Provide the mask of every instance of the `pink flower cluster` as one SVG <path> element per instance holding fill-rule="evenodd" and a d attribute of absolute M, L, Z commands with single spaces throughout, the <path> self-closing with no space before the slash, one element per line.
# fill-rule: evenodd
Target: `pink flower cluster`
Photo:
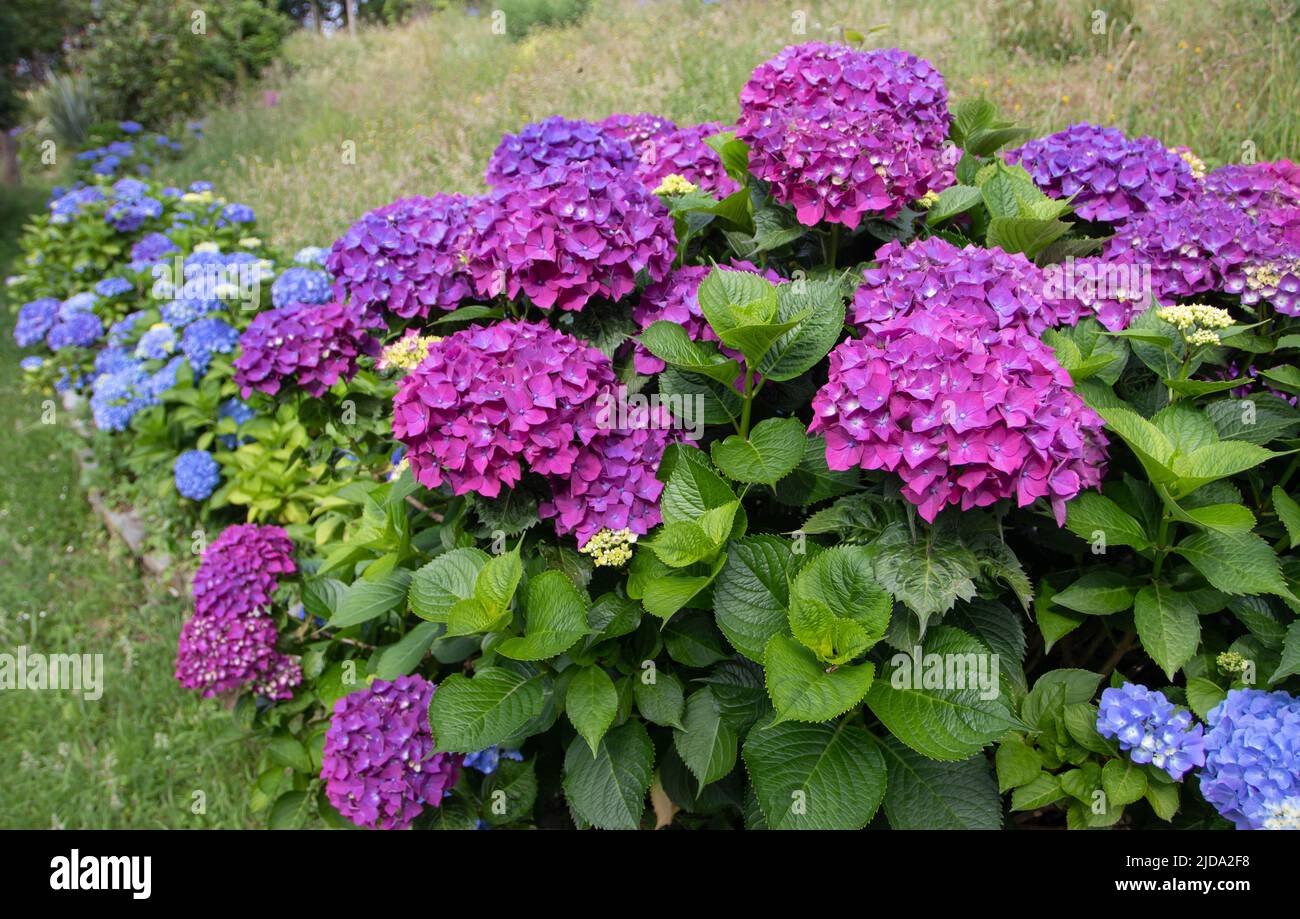
<path fill-rule="evenodd" d="M 791 46 L 758 67 L 742 90 L 738 137 L 749 144 L 751 172 L 771 184 L 774 197 L 796 208 L 798 220 L 808 226 L 825 220 L 856 228 L 866 214 L 894 216 L 903 205 L 943 186 L 946 180 L 942 152 L 950 119 L 943 77 L 929 63 L 897 49 L 857 50 L 818 43 Z"/>
<path fill-rule="evenodd" d="M 1022 507 L 1043 496 L 1050 499 L 1058 524 L 1064 521 L 1065 502 L 1086 488 L 1100 485 L 1105 459 L 1103 421 L 1072 392 L 1070 378 L 1036 336 L 1018 322 L 999 328 L 988 312 L 970 312 L 948 304 L 903 314 L 870 326 L 862 340 L 847 340 L 831 352 L 828 381 L 813 398 L 814 419 L 808 431 L 825 433 L 828 466 L 836 471 L 859 467 L 897 472 L 904 481 L 902 493 L 929 522 L 948 504 L 971 510 L 1013 496 Z"/>
<path fill-rule="evenodd" d="M 478 295 L 516 297 L 522 292 L 543 309 L 581 310 L 593 296 L 616 302 L 634 290 L 636 275 L 643 270 L 652 282 L 667 274 L 677 251 L 673 223 L 662 203 L 628 173 L 598 161 L 585 164 L 549 168 L 525 181 L 492 190 L 474 211 L 471 270 Z"/>
<path fill-rule="evenodd" d="M 597 432 L 593 401 L 598 392 L 615 384 L 612 366 L 606 356 L 573 337 L 541 324 L 508 321 L 468 328 L 429 345 L 429 355 L 418 368 L 404 378 L 394 400 L 393 435 L 405 445 L 415 480 L 432 489 L 447 481 L 456 495 L 472 491 L 492 498 L 519 481 L 522 473 L 521 461 L 542 475 L 567 475 L 583 447 Z"/>
<path fill-rule="evenodd" d="M 334 302 L 320 305 L 296 304 L 259 313 L 239 338 L 240 353 L 233 362 L 235 380 L 246 399 L 254 389 L 274 396 L 286 383 L 300 388 L 313 397 L 320 397 L 339 379 L 350 380 L 358 370 L 357 357 L 379 353 L 379 341 L 366 330 L 383 326 L 382 320 L 358 304 Z"/>
<path fill-rule="evenodd" d="M 704 191 L 722 197 L 732 194 L 741 187 L 725 171 L 717 153 L 706 144 L 706 139 L 725 130 L 721 124 L 715 122 L 690 126 L 657 135 L 644 143 L 639 150 L 639 162 L 634 171 L 635 176 L 650 190 L 657 188 L 669 174 L 680 175 Z"/>
<path fill-rule="evenodd" d="M 1217 168 L 1206 176 L 1205 185 L 1207 192 L 1215 196 L 1232 202 L 1263 224 L 1275 228 L 1283 242 L 1300 246 L 1300 165 L 1287 160 L 1279 160 L 1248 165 L 1232 164 Z"/>
<path fill-rule="evenodd" d="M 428 721 L 428 706 L 437 686 L 417 675 L 401 676 L 391 682 L 379 680 L 336 701 L 324 744 L 321 776 L 329 802 L 346 818 L 359 826 L 375 829 L 406 829 L 426 806 L 437 808 L 459 777 L 463 754 L 433 753 L 434 741 Z"/>
<path fill-rule="evenodd" d="M 602 120 L 596 124 L 605 134 L 628 142 L 636 152 L 640 152 L 644 143 L 662 134 L 676 130 L 676 125 L 668 119 L 649 113 L 639 113 L 633 114 L 615 113 Z"/>
<path fill-rule="evenodd" d="M 272 526 L 238 525 L 227 528 L 206 550 L 193 584 L 194 615 L 181 629 L 175 672 L 176 678 L 185 688 L 201 690 L 205 698 L 247 686 L 257 693 L 273 699 L 292 698 L 292 688 L 301 682 L 301 671 L 294 659 L 276 651 L 277 630 L 267 611 L 281 575 L 294 573 L 293 544 L 281 528 Z"/>
<path fill-rule="evenodd" d="M 369 308 L 378 307 L 404 318 L 426 317 L 432 309 L 453 310 L 472 296 L 471 275 L 466 264 L 471 232 L 468 213 L 474 201 L 461 195 L 440 195 L 402 199 L 367 213 L 334 242 L 325 263 L 333 278 L 336 298 L 349 298 L 352 305 Z"/>
<path fill-rule="evenodd" d="M 1072 202 L 1078 215 L 1084 219 L 1119 223 L 1161 205 L 1177 203 L 1198 193 L 1199 185 L 1186 161 L 1176 152 L 1169 150 L 1156 139 L 1146 136 L 1130 139 L 1117 129 L 1080 122 L 1054 134 L 1030 141 L 1006 154 L 1007 162 L 1021 164 L 1044 193 L 1056 198 L 1075 196 Z"/>

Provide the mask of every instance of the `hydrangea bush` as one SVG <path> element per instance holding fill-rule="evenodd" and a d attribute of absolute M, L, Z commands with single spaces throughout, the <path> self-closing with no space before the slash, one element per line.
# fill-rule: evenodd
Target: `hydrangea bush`
<path fill-rule="evenodd" d="M 101 178 L 59 194 L 25 234 L 15 333 L 32 387 L 82 393 L 101 459 L 140 495 L 157 495 L 200 562 L 175 668 L 183 687 L 234 699 L 237 722 L 268 741 L 251 801 L 273 827 L 311 822 L 368 828 L 583 827 L 920 828 L 1225 826 L 1295 828 L 1300 632 L 1295 619 L 1300 507 L 1295 497 L 1298 184 L 1289 161 L 1208 169 L 1175 139 L 1130 139 L 1115 129 L 1082 124 L 1034 141 L 980 99 L 952 101 L 937 69 L 903 50 L 794 45 L 758 66 L 739 94 L 739 122 L 678 125 L 651 113 L 527 124 L 484 155 L 490 189 L 476 196 L 428 189 L 362 215 L 332 244 L 285 256 L 262 245 L 252 211 L 199 182 L 185 190 Z M 926 806 L 917 777 L 950 806 Z"/>

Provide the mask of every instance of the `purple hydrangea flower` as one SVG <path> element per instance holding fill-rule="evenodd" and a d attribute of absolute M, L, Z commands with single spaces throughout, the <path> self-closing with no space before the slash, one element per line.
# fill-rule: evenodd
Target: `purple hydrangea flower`
<path fill-rule="evenodd" d="M 209 497 L 220 483 L 220 467 L 209 451 L 195 449 L 186 451 L 178 455 L 173 465 L 174 483 L 177 490 L 183 497 L 196 501 L 204 501 Z"/>
<path fill-rule="evenodd" d="M 931 522 L 945 505 L 959 505 L 965 510 L 1013 497 L 1021 507 L 1048 497 L 1059 525 L 1065 520 L 1065 502 L 1086 488 L 1099 486 L 1105 460 L 1103 422 L 1073 391 L 1070 378 L 1049 349 L 1020 322 L 998 328 L 988 315 L 947 305 L 904 314 L 866 327 L 863 340 L 847 340 L 830 353 L 829 381 L 814 395 L 811 433 L 825 433 L 827 466 L 836 471 L 858 467 L 896 472 L 903 480 L 902 494 Z"/>
<path fill-rule="evenodd" d="M 426 806 L 437 807 L 459 778 L 463 755 L 436 753 L 428 719 L 428 706 L 437 686 L 416 674 L 391 681 L 379 680 L 336 701 L 325 739 L 322 770 L 327 798 L 340 814 L 358 826 L 376 829 L 406 829 Z"/>
<path fill-rule="evenodd" d="M 478 295 L 517 297 L 522 291 L 539 308 L 581 310 L 593 296 L 616 302 L 634 290 L 637 273 L 644 271 L 651 282 L 661 280 L 673 265 L 676 244 L 673 223 L 661 201 L 632 177 L 601 162 L 576 166 L 552 167 L 524 182 L 493 190 L 471 214 L 475 230 L 470 267 Z"/>
<path fill-rule="evenodd" d="M 234 361 L 234 379 L 246 399 L 254 389 L 274 396 L 286 382 L 320 398 L 338 379 L 349 380 L 357 373 L 359 356 L 377 354 L 380 342 L 366 330 L 382 326 L 382 320 L 353 305 L 335 302 L 319 305 L 295 304 L 257 314 L 240 339 L 240 354 Z"/>
<path fill-rule="evenodd" d="M 1121 750 L 1128 752 L 1132 761 L 1139 764 L 1151 764 L 1164 771 L 1175 780 L 1180 780 L 1191 768 L 1205 764 L 1205 743 L 1202 724 L 1193 724 L 1191 713 L 1184 709 L 1176 709 L 1162 693 L 1138 684 L 1126 683 L 1120 688 L 1107 688 L 1101 696 L 1096 727 L 1102 737 L 1118 740 Z"/>
<path fill-rule="evenodd" d="M 1300 245 L 1300 166 L 1288 160 L 1279 160 L 1248 165 L 1232 164 L 1215 169 L 1206 176 L 1205 187 L 1209 194 L 1232 202 L 1260 222 L 1277 230 L 1283 242 Z"/>
<path fill-rule="evenodd" d="M 484 178 L 491 187 L 528 180 L 552 167 L 600 161 L 617 170 L 630 170 L 636 162 L 632 146 L 626 141 L 605 132 L 597 125 L 586 121 L 572 120 L 556 115 L 539 122 L 525 125 L 518 134 L 505 134 L 490 159 Z"/>
<path fill-rule="evenodd" d="M 141 271 L 168 255 L 179 253 L 180 249 L 175 243 L 164 234 L 155 232 L 146 235 L 133 245 L 130 251 L 130 269 L 134 271 Z"/>
<path fill-rule="evenodd" d="M 104 329 L 101 321 L 95 314 L 88 312 L 77 312 L 53 325 L 46 338 L 47 344 L 53 351 L 71 347 L 88 347 L 102 336 Z"/>
<path fill-rule="evenodd" d="M 648 113 L 627 114 L 617 113 L 606 117 L 597 123 L 597 127 L 605 134 L 625 141 L 630 144 L 635 152 L 641 152 L 645 143 L 663 134 L 676 130 L 676 125 L 668 119 Z"/>
<path fill-rule="evenodd" d="M 324 271 L 295 266 L 287 268 L 273 283 L 271 292 L 273 306 L 278 308 L 294 303 L 322 304 L 332 299 L 332 295 L 330 276 Z"/>
<path fill-rule="evenodd" d="M 927 62 L 897 49 L 856 50 L 814 42 L 790 47 L 756 68 L 740 94 L 741 112 L 737 136 L 750 146 L 750 172 L 771 184 L 774 197 L 795 207 L 799 222 L 810 226 L 824 220 L 856 228 L 866 214 L 893 216 L 906 204 L 947 182 L 942 154 L 950 119 L 943 77 Z"/>
<path fill-rule="evenodd" d="M 1202 796 L 1239 829 L 1300 829 L 1300 701 L 1283 691 L 1233 690 L 1206 716 L 1210 728 L 1204 739 L 1206 755 L 1200 785 Z"/>
<path fill-rule="evenodd" d="M 229 617 L 251 612 L 264 612 L 269 607 L 281 575 L 293 574 L 296 570 L 293 544 L 281 527 L 245 524 L 228 527 L 205 551 L 192 588 L 196 614 Z"/>
<path fill-rule="evenodd" d="M 363 307 L 378 306 L 403 318 L 426 317 L 432 309 L 453 310 L 472 295 L 471 276 L 467 266 L 469 243 L 473 231 L 469 223 L 469 210 L 474 202 L 464 196 L 439 194 L 431 198 L 419 197 L 402 199 L 366 214 L 333 244 L 325 265 L 334 278 L 335 295 Z"/>
<path fill-rule="evenodd" d="M 24 304 L 19 311 L 14 331 L 14 338 L 19 347 L 30 347 L 45 339 L 57 320 L 60 301 L 54 298 L 43 298 Z"/>
<path fill-rule="evenodd" d="M 1187 161 L 1152 137 L 1127 138 L 1120 130 L 1080 122 L 1054 134 L 1033 140 L 1005 154 L 1008 162 L 1021 164 L 1041 190 L 1053 198 L 1074 197 L 1072 203 L 1080 218 L 1119 223 L 1163 205 L 1172 205 L 1199 194 L 1199 185 Z"/>
<path fill-rule="evenodd" d="M 228 354 L 234 351 L 240 340 L 240 333 L 223 319 L 212 317 L 198 320 L 186 328 L 181 338 L 181 348 L 196 376 L 201 376 L 208 371 L 213 354 Z"/>
<path fill-rule="evenodd" d="M 405 446 L 415 480 L 432 489 L 447 481 L 456 495 L 473 491 L 491 498 L 520 481 L 523 461 L 540 474 L 567 475 L 584 445 L 597 433 L 592 401 L 597 392 L 614 384 L 612 364 L 602 353 L 575 338 L 544 325 L 509 321 L 465 329 L 429 345 L 429 356 L 402 380 L 394 401 L 393 435 Z"/>
<path fill-rule="evenodd" d="M 1047 283 L 1044 297 L 1060 324 L 1074 326 L 1084 317 L 1093 316 L 1109 331 L 1116 332 L 1127 328 L 1133 319 L 1147 308 L 1152 298 L 1152 284 L 1150 272 L 1146 266 L 1138 264 L 1131 253 L 1123 252 L 1105 256 L 1069 257 L 1064 263 L 1048 266 L 1043 270 Z"/>
<path fill-rule="evenodd" d="M 719 197 L 725 197 L 739 190 L 739 186 L 725 171 L 717 153 L 706 144 L 706 139 L 725 130 L 719 122 L 691 126 L 663 133 L 644 143 L 639 149 L 639 161 L 634 170 L 635 176 L 653 192 L 670 173 L 680 175 L 701 189 Z"/>

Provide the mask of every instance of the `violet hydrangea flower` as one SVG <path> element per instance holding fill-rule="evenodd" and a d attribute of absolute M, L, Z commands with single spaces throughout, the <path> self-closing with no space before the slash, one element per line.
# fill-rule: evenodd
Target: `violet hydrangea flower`
<path fill-rule="evenodd" d="M 755 176 L 771 183 L 773 197 L 794 207 L 800 224 L 811 225 L 825 221 L 856 228 L 866 214 L 892 217 L 906 204 L 947 183 L 943 149 L 950 119 L 943 77 L 927 62 L 897 49 L 858 50 L 814 42 L 789 47 L 756 68 L 740 94 L 741 112 L 737 136 L 750 145 L 750 168 Z"/>
<path fill-rule="evenodd" d="M 470 265 L 478 295 L 517 297 L 522 291 L 539 308 L 581 310 L 593 296 L 616 302 L 634 290 L 637 273 L 644 271 L 652 283 L 666 276 L 677 253 L 673 222 L 662 203 L 633 177 L 606 164 L 594 162 L 583 165 L 552 167 L 524 181 L 493 190 L 471 216 L 476 232 Z"/>
<path fill-rule="evenodd" d="M 426 806 L 437 808 L 458 779 L 463 758 L 461 754 L 434 753 L 434 739 L 428 722 L 428 706 L 437 687 L 417 674 L 391 681 L 375 680 L 370 685 L 337 700 L 325 739 L 321 774 L 328 800 L 344 817 L 359 826 L 375 829 L 406 829 Z"/>
<path fill-rule="evenodd" d="M 644 143 L 639 150 L 639 160 L 633 173 L 650 191 L 656 189 L 668 175 L 680 175 L 703 191 L 723 198 L 739 189 L 739 184 L 727 174 L 719 156 L 706 142 L 707 138 L 724 130 L 721 124 L 715 122 L 685 127 L 657 135 Z"/>
<path fill-rule="evenodd" d="M 1081 122 L 1054 134 L 1030 141 L 1006 154 L 1007 161 L 1024 167 L 1039 188 L 1054 199 L 1075 196 L 1072 202 L 1076 213 L 1084 219 L 1120 223 L 1162 205 L 1174 204 L 1199 194 L 1199 185 L 1185 159 L 1148 135 L 1131 140 L 1119 130 Z"/>
<path fill-rule="evenodd" d="M 1203 797 L 1239 829 L 1300 829 L 1300 701 L 1283 691 L 1233 690 L 1205 718 L 1210 728 L 1205 737 L 1206 762 L 1199 778 Z"/>
<path fill-rule="evenodd" d="M 627 141 L 604 131 L 597 125 L 586 121 L 572 120 L 556 115 L 539 122 L 525 125 L 518 134 L 505 134 L 490 159 L 485 175 L 487 183 L 491 186 L 527 181 L 551 167 L 600 161 L 617 170 L 630 170 L 636 162 L 633 148 Z"/>
<path fill-rule="evenodd" d="M 325 265 L 334 278 L 335 295 L 363 307 L 378 306 L 403 318 L 426 317 L 432 309 L 453 310 L 472 295 L 471 276 L 467 266 L 469 244 L 473 232 L 469 222 L 469 212 L 474 200 L 458 195 L 440 194 L 430 198 L 418 197 L 402 199 L 365 214 L 332 245 Z"/>
<path fill-rule="evenodd" d="M 492 498 L 521 479 L 523 462 L 543 475 L 567 475 L 582 448 L 597 432 L 592 397 L 614 383 L 612 364 L 602 353 L 571 336 L 541 324 L 508 321 L 486 326 L 474 326 L 429 344 L 428 358 L 402 380 L 394 401 L 393 435 L 405 446 L 414 479 L 431 489 L 447 481 L 456 495 L 473 491 Z"/>
<path fill-rule="evenodd" d="M 235 370 L 234 379 L 246 399 L 254 389 L 274 396 L 286 384 L 300 388 L 314 397 L 321 397 L 338 379 L 349 380 L 357 373 L 359 356 L 377 354 L 380 341 L 367 331 L 382 325 L 382 320 L 355 305 L 335 302 L 319 305 L 295 304 L 257 314 L 240 338 L 240 353 L 233 363 Z"/>
<path fill-rule="evenodd" d="M 1249 164 L 1230 164 L 1218 168 L 1206 175 L 1205 186 L 1207 193 L 1232 202 L 1260 222 L 1277 230 L 1283 241 L 1300 245 L 1300 165 L 1287 160 Z"/>
<path fill-rule="evenodd" d="M 676 130 L 676 125 L 668 119 L 648 113 L 639 113 L 633 114 L 617 113 L 606 117 L 596 124 L 604 134 L 629 142 L 635 152 L 640 153 L 645 142 L 653 139 L 660 135 Z"/>
<path fill-rule="evenodd" d="M 1086 488 L 1099 486 L 1105 461 L 1103 422 L 1073 391 L 1071 380 L 1047 347 L 1020 322 L 999 329 L 989 317 L 947 305 L 900 315 L 868 327 L 862 340 L 848 339 L 831 352 L 828 382 L 814 395 L 811 433 L 825 433 L 827 466 L 836 471 L 858 467 L 896 472 L 903 480 L 902 494 L 931 522 L 945 505 L 959 505 L 965 510 L 1013 497 L 1021 507 L 1048 497 L 1059 525 L 1064 522 L 1065 502 Z"/>
<path fill-rule="evenodd" d="M 1101 695 L 1096 728 L 1102 737 L 1118 740 L 1121 750 L 1128 752 L 1131 760 L 1139 764 L 1151 764 L 1164 771 L 1175 780 L 1180 780 L 1191 768 L 1205 764 L 1205 743 L 1202 724 L 1193 724 L 1191 713 L 1184 709 L 1177 709 L 1162 693 L 1138 684 L 1126 683 L 1120 688 L 1107 688 Z"/>

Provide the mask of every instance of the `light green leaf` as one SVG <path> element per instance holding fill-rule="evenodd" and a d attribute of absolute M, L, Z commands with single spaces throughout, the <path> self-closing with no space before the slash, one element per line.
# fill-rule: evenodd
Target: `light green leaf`
<path fill-rule="evenodd" d="M 827 355 L 842 333 L 845 316 L 845 306 L 839 282 L 831 279 L 806 279 L 798 282 L 783 284 L 777 288 L 779 306 L 778 317 L 786 322 L 800 316 L 806 317 L 795 327 L 778 338 L 767 352 L 758 369 L 764 379 L 780 382 L 795 379 L 808 371 Z"/>
<path fill-rule="evenodd" d="M 1012 796 L 1011 810 L 1016 811 L 1036 810 L 1052 804 L 1064 796 L 1059 780 L 1056 776 L 1043 772 L 1030 782 L 1015 789 Z"/>
<path fill-rule="evenodd" d="M 1025 743 L 1020 735 L 1010 735 L 999 744 L 995 756 L 995 764 L 998 778 L 999 792 L 1004 793 L 1031 783 L 1042 771 L 1042 759 L 1034 748 Z"/>
<path fill-rule="evenodd" d="M 1054 605 L 1089 615 L 1109 615 L 1132 607 L 1135 591 L 1131 581 L 1121 573 L 1110 569 L 1094 569 L 1087 572 L 1068 587 L 1054 594 L 1052 601 Z"/>
<path fill-rule="evenodd" d="M 728 385 L 732 384 L 740 375 L 740 366 L 738 362 L 720 353 L 715 343 L 693 341 L 681 325 L 665 321 L 656 321 L 643 331 L 637 340 L 650 352 L 668 364 L 690 373 L 698 374 Z"/>
<path fill-rule="evenodd" d="M 432 622 L 421 622 L 409 631 L 397 642 L 383 649 L 376 663 L 374 673 L 380 679 L 392 681 L 399 676 L 410 674 L 419 664 L 433 642 L 445 630 L 441 624 Z"/>
<path fill-rule="evenodd" d="M 423 619 L 445 623 L 451 608 L 456 602 L 473 596 L 477 576 L 491 556 L 477 548 L 457 548 L 444 553 L 414 572 L 411 579 L 409 600 L 412 610 Z"/>
<path fill-rule="evenodd" d="M 1267 543 L 1257 535 L 1247 532 L 1221 532 L 1209 530 L 1192 534 L 1178 544 L 1174 551 L 1188 560 L 1206 579 L 1215 588 L 1229 595 L 1272 593 L 1285 597 L 1292 596 L 1281 576 L 1277 557 Z"/>
<path fill-rule="evenodd" d="M 588 633 L 588 600 L 563 572 L 551 568 L 532 578 L 527 585 L 525 634 L 521 637 L 507 638 L 495 647 L 496 652 L 513 659 L 528 661 L 544 660 L 562 653 L 572 647 L 580 638 Z"/>
<path fill-rule="evenodd" d="M 391 611 L 404 604 L 411 580 L 411 571 L 397 568 L 378 580 L 358 580 L 348 587 L 328 625 L 333 628 L 343 628 L 371 620 Z"/>
<path fill-rule="evenodd" d="M 1188 706 L 1200 719 L 1205 720 L 1212 709 L 1226 698 L 1226 690 L 1205 677 L 1188 677 L 1186 684 L 1186 690 Z"/>
<path fill-rule="evenodd" d="M 773 485 L 797 466 L 802 458 L 805 449 L 806 431 L 799 419 L 766 419 L 753 428 L 748 439 L 733 435 L 712 445 L 711 452 L 713 461 L 722 472 L 733 480 L 749 484 L 760 483 Z"/>
<path fill-rule="evenodd" d="M 471 753 L 504 742 L 531 720 L 541 714 L 543 706 L 543 685 L 541 676 L 529 676 L 503 668 L 487 667 L 477 670 L 472 680 L 459 672 L 447 676 L 436 690 L 430 703 L 429 718 L 437 752 Z"/>
<path fill-rule="evenodd" d="M 1300 504 L 1293 499 L 1279 486 L 1274 485 L 1271 493 L 1274 508 L 1286 529 L 1290 544 L 1293 548 L 1300 545 Z"/>
<path fill-rule="evenodd" d="M 1123 510 L 1111 499 L 1094 492 L 1084 492 L 1067 504 L 1067 528 L 1086 541 L 1093 543 L 1102 537 L 1105 546 L 1129 546 L 1139 550 L 1147 548 L 1150 542 L 1139 522 Z"/>
<path fill-rule="evenodd" d="M 828 721 L 849 710 L 861 700 L 871 685 L 874 674 L 874 664 L 868 663 L 826 669 L 812 652 L 794 640 L 783 635 L 775 635 L 768 643 L 764 662 L 768 692 L 777 713 L 776 723 L 789 720 L 812 722 Z"/>
<path fill-rule="evenodd" d="M 569 683 L 565 698 L 565 711 L 570 721 L 583 739 L 587 742 L 593 757 L 598 755 L 601 739 L 613 722 L 618 710 L 619 700 L 618 693 L 612 681 L 602 667 L 594 665 L 579 668 Z"/>
<path fill-rule="evenodd" d="M 734 648 L 749 659 L 761 663 L 767 644 L 771 637 L 786 630 L 789 595 L 788 577 L 794 569 L 793 555 L 784 541 L 773 535 L 745 536 L 729 544 L 727 560 L 713 588 L 714 613 L 718 627 Z"/>
<path fill-rule="evenodd" d="M 1134 603 L 1134 622 L 1143 647 L 1171 680 L 1179 669 L 1195 655 L 1200 641 L 1200 625 L 1196 606 L 1189 595 L 1176 592 L 1166 584 L 1157 582 L 1140 589 Z"/>
<path fill-rule="evenodd" d="M 1290 676 L 1300 673 L 1300 619 L 1291 623 L 1287 629 L 1282 650 L 1279 666 L 1269 678 L 1270 685 L 1275 684 Z"/>

